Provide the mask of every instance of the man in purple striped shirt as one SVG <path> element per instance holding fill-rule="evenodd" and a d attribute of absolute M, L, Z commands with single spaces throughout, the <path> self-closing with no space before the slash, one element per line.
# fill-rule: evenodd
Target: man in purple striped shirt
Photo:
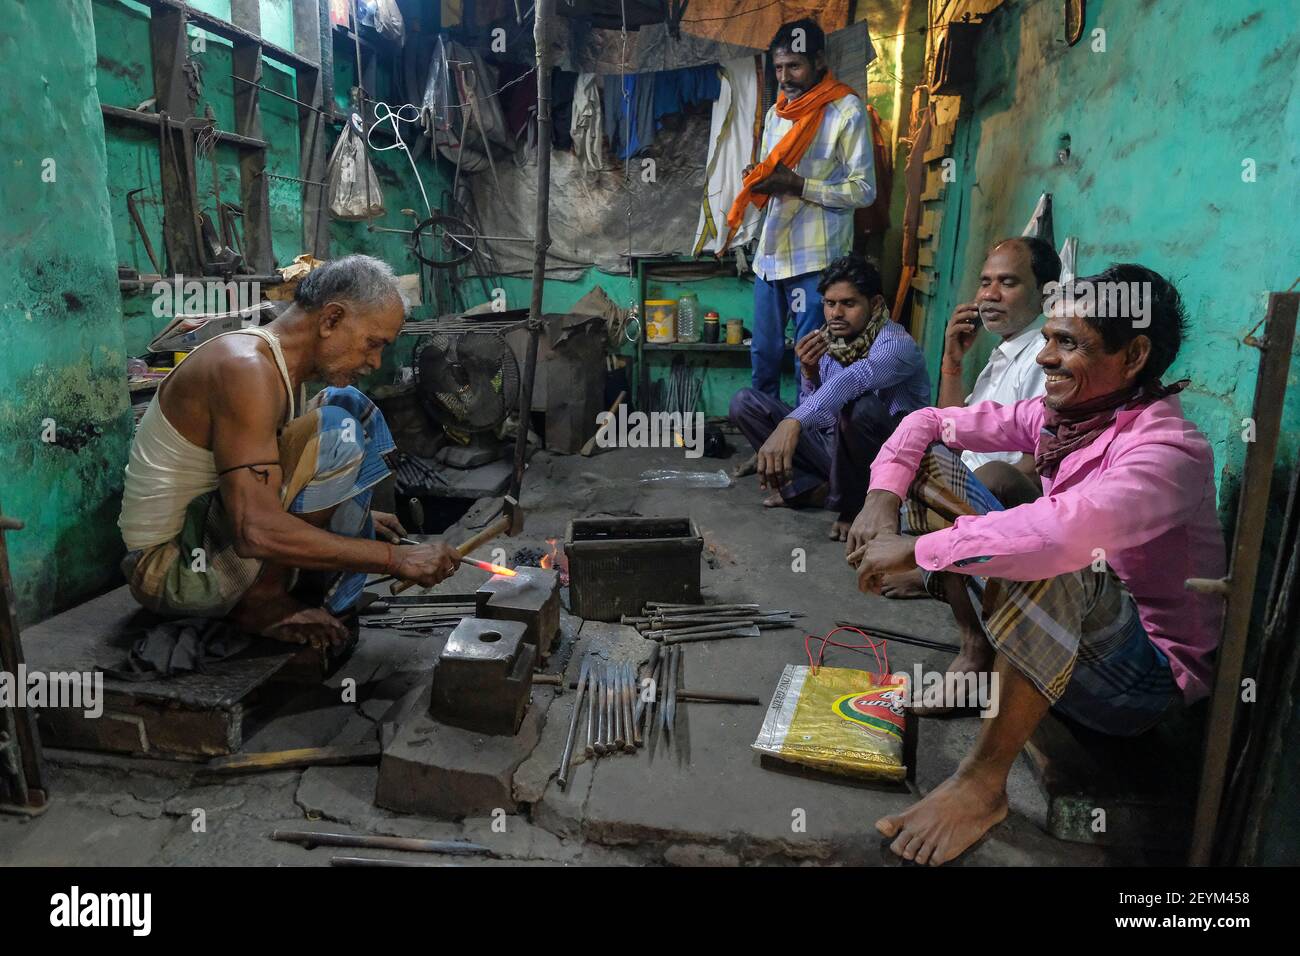
<path fill-rule="evenodd" d="M 795 347 L 802 374 L 798 407 L 793 409 L 757 388 L 744 388 L 732 398 L 729 417 L 756 450 L 760 487 L 773 492 L 763 501 L 765 507 L 825 505 L 839 512 L 828 537 L 843 541 L 865 498 L 871 462 L 903 416 L 930 403 L 931 385 L 919 347 L 902 327 L 888 318 L 879 272 L 861 257 L 846 256 L 832 262 L 823 272 L 819 284 L 826 325 L 803 336 Z"/>

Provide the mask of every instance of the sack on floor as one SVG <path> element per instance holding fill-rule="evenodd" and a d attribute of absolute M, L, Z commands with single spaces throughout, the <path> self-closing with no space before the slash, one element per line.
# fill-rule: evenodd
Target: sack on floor
<path fill-rule="evenodd" d="M 352 221 L 373 219 L 384 215 L 385 209 L 378 180 L 367 156 L 364 138 L 357 128 L 361 121 L 354 115 L 346 125 L 331 154 L 328 165 L 329 208 L 333 218 Z"/>
<path fill-rule="evenodd" d="M 902 758 L 906 680 L 855 669 L 786 665 L 753 748 L 777 759 L 833 773 L 884 782 L 902 782 L 907 771 Z"/>

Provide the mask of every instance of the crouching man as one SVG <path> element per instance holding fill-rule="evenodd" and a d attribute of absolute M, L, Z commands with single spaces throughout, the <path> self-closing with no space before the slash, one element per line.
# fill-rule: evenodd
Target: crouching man
<path fill-rule="evenodd" d="M 345 643 L 350 632 L 340 619 L 354 606 L 368 573 L 383 573 L 430 586 L 452 574 L 458 563 L 457 551 L 442 543 L 400 547 L 392 543 L 403 533 L 394 516 L 369 511 L 373 487 L 391 472 L 385 460 L 395 446 L 380 411 L 351 384 L 380 366 L 382 350 L 396 340 L 405 312 L 391 269 L 375 258 L 350 256 L 326 263 L 299 282 L 291 308 L 269 325 L 226 333 L 201 345 L 163 381 L 140 424 L 129 455 L 120 525 L 127 551 L 122 567 L 134 597 L 152 611 L 180 616 L 227 617 L 247 633 L 324 648 Z M 305 406 L 299 398 L 308 380 L 330 385 Z M 375 541 L 376 526 L 388 541 Z"/>
<path fill-rule="evenodd" d="M 1098 732 L 1129 736 L 1150 729 L 1171 709 L 1207 695 L 1222 618 L 1221 599 L 1184 590 L 1186 578 L 1224 576 L 1226 551 L 1216 514 L 1211 447 L 1183 413 L 1177 393 L 1186 382 L 1164 388 L 1159 381 L 1178 353 L 1185 325 L 1179 294 L 1167 280 L 1140 266 L 1118 265 L 1071 288 L 1080 296 L 1050 309 L 1037 361 L 1046 371 L 1046 396 L 1003 405 L 985 401 L 968 407 L 928 408 L 908 415 L 874 461 L 866 503 L 850 529 L 848 548 L 862 591 L 879 591 L 882 575 L 920 567 L 933 596 L 947 598 L 962 629 L 962 648 L 950 671 L 995 671 L 1001 692 L 995 714 L 983 724 L 974 748 L 950 778 L 907 811 L 876 822 L 896 854 L 919 863 L 941 864 L 959 855 L 1007 815 L 1006 781 L 1014 759 L 1050 708 Z M 1005 509 L 960 461 L 960 450 L 1032 453 L 1044 490 L 1041 498 Z M 1130 294 L 1124 315 L 1085 294 L 1103 283 L 1124 283 Z"/>
<path fill-rule="evenodd" d="M 759 389 L 743 389 L 732 398 L 729 417 L 756 450 L 760 487 L 771 490 L 764 506 L 826 505 L 840 512 L 829 533 L 832 540 L 845 540 L 850 523 L 861 508 L 866 492 L 870 463 L 905 414 L 928 403 L 931 388 L 921 352 L 908 333 L 888 316 L 879 272 L 861 257 L 846 256 L 836 260 L 823 271 L 818 285 L 826 324 L 800 338 L 795 350 L 802 372 L 799 405 L 793 409 Z"/>

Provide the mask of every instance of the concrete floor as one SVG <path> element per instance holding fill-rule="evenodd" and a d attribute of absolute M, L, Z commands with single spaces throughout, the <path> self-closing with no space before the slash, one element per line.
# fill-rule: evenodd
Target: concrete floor
<path fill-rule="evenodd" d="M 275 827 L 331 829 L 444 839 L 466 838 L 489 844 L 500 859 L 483 861 L 421 857 L 426 862 L 577 864 L 722 864 L 797 863 L 898 865 L 875 834 L 872 822 L 916 799 L 904 790 L 873 787 L 767 769 L 751 747 L 763 716 L 763 707 L 684 703 L 683 746 L 672 755 L 638 752 L 576 766 L 566 792 L 552 781 L 573 697 L 567 693 L 555 701 L 537 750 L 516 775 L 516 796 L 525 796 L 526 811 L 505 817 L 442 821 L 395 815 L 373 806 L 377 767 L 322 767 L 204 783 L 193 764 L 60 752 L 50 753 L 53 799 L 49 812 L 34 820 L 0 817 L 0 863 L 102 865 L 327 865 L 335 851 L 302 849 L 267 838 Z M 851 618 L 955 643 L 958 636 L 945 607 L 931 601 L 890 601 L 857 593 L 840 544 L 826 540 L 830 512 L 761 509 L 755 477 L 729 488 L 686 491 L 643 484 L 637 478 L 648 467 L 715 469 L 733 464 L 709 459 L 685 461 L 678 450 L 618 450 L 589 459 L 538 453 L 530 466 L 523 494 L 528 530 L 511 548 L 563 537 L 567 521 L 579 515 L 691 515 L 707 540 L 702 578 L 706 602 L 752 601 L 807 613 L 801 623 L 809 634 L 824 635 L 838 618 Z M 423 678 L 443 638 L 419 639 L 402 632 L 367 630 L 355 655 L 325 686 L 295 695 L 255 714 L 245 751 L 373 740 L 376 721 Z M 1010 780 L 1011 816 L 956 865 L 1085 865 L 1142 861 L 1113 850 L 1063 843 L 1044 833 L 1045 803 L 1023 755 Z M 769 698 L 784 664 L 806 662 L 802 631 L 764 631 L 759 639 L 687 645 L 684 685 Z M 917 783 L 924 793 L 951 773 L 979 730 L 977 719 L 921 721 Z M 893 643 L 889 647 L 891 669 L 943 668 L 944 655 Z M 341 703 L 338 687 L 346 676 L 357 679 L 359 703 Z M 476 587 L 482 575 L 469 568 L 450 583 L 455 591 Z M 806 549 L 806 571 L 792 571 L 792 548 Z M 841 651 L 827 662 L 861 667 L 856 654 Z M 791 825 L 799 809 L 807 825 L 801 833 Z"/>

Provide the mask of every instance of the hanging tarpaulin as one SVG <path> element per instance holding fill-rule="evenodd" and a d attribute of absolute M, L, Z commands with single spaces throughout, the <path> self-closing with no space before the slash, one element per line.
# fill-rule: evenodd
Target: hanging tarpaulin
<path fill-rule="evenodd" d="M 383 216 L 385 212 L 379 182 L 369 161 L 362 133 L 361 117 L 354 113 L 346 124 L 331 154 L 328 165 L 329 205 L 331 216 L 336 219 L 352 221 L 372 219 Z"/>
<path fill-rule="evenodd" d="M 775 3 L 765 0 L 691 0 L 680 23 L 681 33 L 765 50 L 781 24 L 807 17 L 816 21 L 827 34 L 848 26 L 849 0 L 779 0 Z"/>

